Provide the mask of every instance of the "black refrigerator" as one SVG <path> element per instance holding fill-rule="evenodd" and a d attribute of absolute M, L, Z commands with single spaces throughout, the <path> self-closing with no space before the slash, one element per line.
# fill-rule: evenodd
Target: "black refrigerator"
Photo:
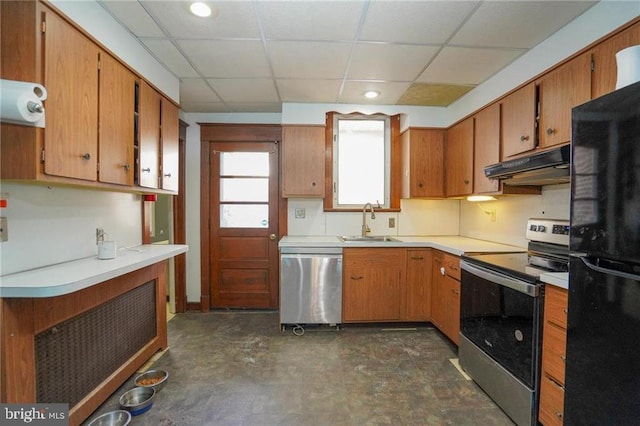
<path fill-rule="evenodd" d="M 640 83 L 635 83 L 572 109 L 571 208 L 568 323 L 567 338 L 564 415 L 564 425 L 623 425 L 640 424 Z"/>

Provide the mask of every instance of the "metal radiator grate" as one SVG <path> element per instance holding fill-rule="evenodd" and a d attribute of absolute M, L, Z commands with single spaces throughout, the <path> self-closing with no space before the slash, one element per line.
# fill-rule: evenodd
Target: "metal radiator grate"
<path fill-rule="evenodd" d="M 61 323 L 37 335 L 35 339 L 36 353 L 36 374 L 37 402 L 68 403 L 70 408 L 75 405 L 139 350 L 156 336 L 156 285 L 154 280 L 121 295 L 106 303 Z"/>

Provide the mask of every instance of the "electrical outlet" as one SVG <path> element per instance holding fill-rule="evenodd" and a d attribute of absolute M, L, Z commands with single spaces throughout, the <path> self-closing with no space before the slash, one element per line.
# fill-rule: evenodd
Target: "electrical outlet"
<path fill-rule="evenodd" d="M 389 218 L 388 221 L 388 227 L 391 228 L 395 228 L 395 218 Z"/>
<path fill-rule="evenodd" d="M 104 241 L 105 235 L 104 229 L 102 228 L 96 228 L 96 245 L 103 241 Z"/>
<path fill-rule="evenodd" d="M 8 225 L 7 218 L 5 217 L 0 217 L 0 242 L 8 241 Z"/>
<path fill-rule="evenodd" d="M 306 214 L 306 210 L 303 208 L 296 208 L 295 211 L 295 218 L 297 219 L 301 219 L 305 218 Z"/>

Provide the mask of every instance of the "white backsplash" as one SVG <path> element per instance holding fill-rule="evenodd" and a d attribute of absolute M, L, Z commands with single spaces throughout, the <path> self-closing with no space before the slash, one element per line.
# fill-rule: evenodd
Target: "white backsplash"
<path fill-rule="evenodd" d="M 522 195 L 501 197 L 494 201 L 477 203 L 461 201 L 460 218 L 460 235 L 489 241 L 526 247 L 527 241 L 525 237 L 526 223 L 529 218 L 541 218 L 569 220 L 570 184 L 544 186 L 541 195 Z M 495 223 L 491 221 L 491 217 L 484 211 L 495 211 L 496 217 Z"/>
<path fill-rule="evenodd" d="M 0 210 L 0 215 L 7 218 L 9 233 L 8 241 L 0 243 L 0 275 L 4 275 L 44 266 L 96 255 L 97 251 L 95 232 L 96 228 L 103 228 L 107 234 L 107 239 L 115 240 L 120 248 L 142 244 L 142 220 L 140 195 L 102 191 L 12 183 L 3 182 L 0 190 L 8 199 L 8 207 Z"/>
<path fill-rule="evenodd" d="M 371 235 L 459 235 L 459 224 L 460 202 L 456 200 L 401 200 L 401 213 L 376 212 L 376 218 L 371 220 L 371 213 L 367 211 L 367 224 L 371 230 Z M 322 235 L 360 235 L 362 226 L 362 212 L 334 212 L 324 213 L 322 199 L 289 199 L 288 206 L 288 235 L 302 236 L 309 235 L 317 236 Z M 296 210 L 304 209 L 304 218 L 296 218 Z M 389 228 L 389 218 L 395 219 L 395 228 Z"/>

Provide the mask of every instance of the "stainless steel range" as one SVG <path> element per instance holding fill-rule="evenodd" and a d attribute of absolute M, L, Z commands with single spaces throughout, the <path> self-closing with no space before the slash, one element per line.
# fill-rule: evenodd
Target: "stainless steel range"
<path fill-rule="evenodd" d="M 527 253 L 478 254 L 461 256 L 461 336 L 459 348 L 459 362 L 479 386 L 519 425 L 537 425 L 538 396 L 540 373 L 542 318 L 544 294 L 544 287 L 539 278 L 543 272 L 567 272 L 568 264 L 569 222 L 564 220 L 530 219 L 527 225 L 526 236 L 529 241 Z"/>

